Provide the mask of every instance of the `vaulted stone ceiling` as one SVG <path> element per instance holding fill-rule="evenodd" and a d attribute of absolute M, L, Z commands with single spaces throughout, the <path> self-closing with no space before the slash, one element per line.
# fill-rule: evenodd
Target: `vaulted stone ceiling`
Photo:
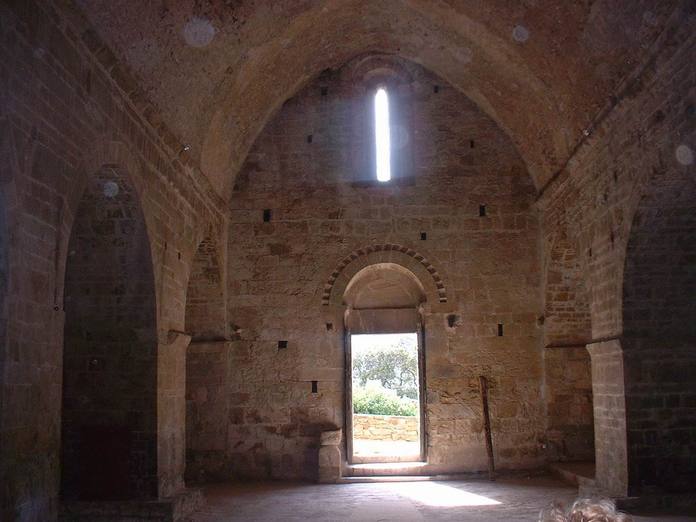
<path fill-rule="evenodd" d="M 298 0 L 294 1 L 244 0 L 160 0 L 142 3 L 131 0 L 73 0 L 117 56 L 129 67 L 171 131 L 181 140 L 220 194 L 228 197 L 236 174 L 254 140 L 272 114 L 305 83 L 327 68 L 337 67 L 356 56 L 372 52 L 394 53 L 422 64 L 465 93 L 509 133 L 540 189 L 565 163 L 587 127 L 615 93 L 622 80 L 647 58 L 650 48 L 678 4 L 678 0 Z"/>

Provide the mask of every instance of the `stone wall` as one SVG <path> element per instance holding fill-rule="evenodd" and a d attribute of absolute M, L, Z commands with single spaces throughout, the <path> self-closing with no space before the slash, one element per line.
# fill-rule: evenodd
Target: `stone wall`
<path fill-rule="evenodd" d="M 202 483 L 216 477 L 223 477 L 225 472 L 224 467 L 225 463 L 215 458 L 224 448 L 230 421 L 237 414 L 237 410 L 229 407 L 231 399 L 237 398 L 230 395 L 230 371 L 234 362 L 231 343 L 227 341 L 192 341 L 187 349 L 186 358 L 186 441 L 187 465 L 185 478 L 188 483 Z"/>
<path fill-rule="evenodd" d="M 363 440 L 385 440 L 414 442 L 419 440 L 418 429 L 419 431 L 419 421 L 418 417 L 412 416 L 389 416 L 361 414 L 354 414 L 352 423 L 353 433 L 353 438 Z"/>
<path fill-rule="evenodd" d="M 183 488 L 184 448 L 184 351 L 182 347 L 186 291 L 189 267 L 204 228 L 219 238 L 224 218 L 219 200 L 185 160 L 181 144 L 169 140 L 165 127 L 155 129 L 140 114 L 154 110 L 143 101 L 129 98 L 135 83 L 79 15 L 68 20 L 48 2 L 18 1 L 0 5 L 0 156 L 0 211 L 7 234 L 1 259 L 5 261 L 6 292 L 3 305 L 2 384 L 0 391 L 0 516 L 3 520 L 43 521 L 56 519 L 60 476 L 61 404 L 63 376 L 64 275 L 70 239 L 79 201 L 89 180 L 105 165 L 125 170 L 143 213 L 152 267 L 155 340 L 150 356 L 155 357 L 156 386 L 145 399 L 157 405 L 156 437 L 149 441 L 157 476 L 156 493 L 164 497 Z M 98 254 L 90 259 L 98 264 Z"/>
<path fill-rule="evenodd" d="M 235 476 L 310 478 L 315 477 L 318 433 L 344 424 L 343 309 L 322 299 L 333 273 L 348 274 L 351 263 L 390 262 L 407 257 L 423 274 L 422 285 L 434 288 L 424 309 L 429 467 L 434 472 L 486 469 L 478 375 L 489 378 L 496 459 L 501 468 L 530 468 L 542 463 L 543 420 L 540 384 L 542 372 L 538 318 L 541 312 L 537 215 L 532 208 L 534 190 L 520 158 L 503 132 L 468 100 L 442 80 L 407 62 L 389 59 L 386 64 L 408 79 L 390 89 L 394 113 L 407 106 L 410 117 L 395 131 L 405 152 L 412 156 L 412 177 L 401 177 L 383 187 L 373 181 L 369 162 L 372 96 L 362 81 L 356 80 L 354 64 L 325 74 L 288 101 L 260 136 L 238 179 L 230 207 L 228 271 L 229 319 L 238 329 L 238 340 L 231 342 L 227 427 L 209 444 L 205 462 L 188 460 L 190 472 L 198 477 L 197 465 L 211 478 L 223 479 Z M 397 252 L 380 245 L 401 245 Z M 269 222 L 264 221 L 264 209 L 270 210 Z"/>

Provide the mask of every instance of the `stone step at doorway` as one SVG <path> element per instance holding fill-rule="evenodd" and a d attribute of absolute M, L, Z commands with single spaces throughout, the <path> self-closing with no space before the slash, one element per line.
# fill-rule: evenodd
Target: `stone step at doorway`
<path fill-rule="evenodd" d="M 345 473 L 345 477 L 405 476 L 421 476 L 426 475 L 426 469 L 427 463 L 420 461 L 412 461 L 408 462 L 372 463 L 358 463 L 347 466 Z"/>

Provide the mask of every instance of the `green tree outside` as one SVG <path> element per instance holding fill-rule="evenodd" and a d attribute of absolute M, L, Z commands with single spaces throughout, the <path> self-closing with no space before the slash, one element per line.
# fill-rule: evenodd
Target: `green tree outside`
<path fill-rule="evenodd" d="M 418 407 L 418 359 L 416 347 L 407 339 L 402 338 L 396 345 L 377 344 L 354 353 L 353 362 L 353 403 L 354 413 L 363 414 L 413 416 L 417 415 Z"/>

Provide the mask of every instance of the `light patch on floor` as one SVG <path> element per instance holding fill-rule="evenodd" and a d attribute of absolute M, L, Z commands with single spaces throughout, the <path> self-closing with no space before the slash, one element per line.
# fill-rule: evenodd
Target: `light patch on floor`
<path fill-rule="evenodd" d="M 553 500 L 570 501 L 575 497 L 575 490 L 551 478 L 506 479 L 493 483 L 486 480 L 459 481 L 403 482 L 326 485 L 287 483 L 268 483 L 221 485 L 207 489 L 208 506 L 194 521 L 206 522 L 264 521 L 268 522 L 315 521 L 396 521 L 400 522 L 419 521 L 459 521 L 463 520 L 486 521 L 536 520 L 540 509 Z"/>
<path fill-rule="evenodd" d="M 500 502 L 485 496 L 476 494 L 468 491 L 464 489 L 451 486 L 444 482 L 404 482 L 400 483 L 393 483 L 392 486 L 400 496 L 404 496 L 414 501 L 428 506 L 439 507 L 489 506 L 490 505 L 500 505 Z"/>

